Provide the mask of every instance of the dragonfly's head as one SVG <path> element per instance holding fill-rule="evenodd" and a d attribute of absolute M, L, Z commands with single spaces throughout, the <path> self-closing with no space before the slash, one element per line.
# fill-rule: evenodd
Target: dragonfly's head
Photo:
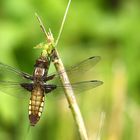
<path fill-rule="evenodd" d="M 43 57 L 44 58 L 40 57 L 41 58 L 37 59 L 35 64 L 34 67 L 40 67 L 41 68 L 48 69 L 49 65 L 50 65 L 50 61 L 47 59 Z"/>

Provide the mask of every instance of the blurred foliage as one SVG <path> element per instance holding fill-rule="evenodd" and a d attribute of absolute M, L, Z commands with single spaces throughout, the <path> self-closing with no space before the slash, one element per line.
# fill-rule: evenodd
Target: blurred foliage
<path fill-rule="evenodd" d="M 58 45 L 58 49 L 63 61 L 66 66 L 71 65 L 86 58 L 97 54 L 103 58 L 95 68 L 94 78 L 104 81 L 104 85 L 86 93 L 78 95 L 77 98 L 85 122 L 90 140 L 96 140 L 99 130 L 101 112 L 105 112 L 105 118 L 100 137 L 104 140 L 139 140 L 140 138 L 139 132 L 140 128 L 140 123 L 139 119 L 140 113 L 140 50 L 140 36 L 139 38 L 140 30 L 140 0 L 93 0 L 76 0 L 71 3 L 68 15 L 60 41 Z M 40 56 L 40 50 L 34 49 L 32 48 L 40 43 L 45 41 L 44 35 L 41 31 L 38 23 L 34 14 L 36 11 L 41 17 L 47 29 L 50 27 L 56 39 L 58 33 L 64 12 L 68 1 L 64 0 L 42 0 L 38 1 L 32 0 L 0 0 L 0 61 L 7 64 L 15 67 L 32 74 L 35 61 Z M 6 95 L 1 92 L 0 99 L 0 140 L 21 140 L 25 139 L 44 140 L 75 140 L 79 139 L 73 119 L 65 98 L 61 99 L 57 99 L 50 96 L 46 99 L 46 105 L 41 120 L 34 128 L 30 128 L 28 133 L 28 100 L 17 99 Z"/>

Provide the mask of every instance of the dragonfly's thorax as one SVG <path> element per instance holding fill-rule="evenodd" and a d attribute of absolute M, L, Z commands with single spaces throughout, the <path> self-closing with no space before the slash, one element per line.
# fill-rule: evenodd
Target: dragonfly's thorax
<path fill-rule="evenodd" d="M 48 58 L 40 57 L 42 58 L 37 59 L 35 65 L 34 66 L 35 68 L 34 73 L 34 77 L 38 78 L 42 78 L 43 76 L 47 75 L 50 64 L 50 62 Z"/>
<path fill-rule="evenodd" d="M 34 76 L 39 77 L 45 76 L 44 75 L 46 70 L 45 69 L 45 68 L 36 67 L 34 71 Z"/>

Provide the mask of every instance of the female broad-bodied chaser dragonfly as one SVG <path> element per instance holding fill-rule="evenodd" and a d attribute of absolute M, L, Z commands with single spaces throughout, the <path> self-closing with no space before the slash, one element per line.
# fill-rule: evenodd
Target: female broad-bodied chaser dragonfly
<path fill-rule="evenodd" d="M 36 62 L 34 66 L 34 71 L 32 75 L 29 74 L 16 69 L 12 67 L 2 63 L 0 63 L 0 91 L 10 94 L 12 93 L 14 95 L 17 91 L 17 95 L 22 95 L 22 93 L 26 93 L 27 91 L 27 96 L 29 93 L 30 97 L 29 108 L 29 115 L 30 125 L 33 126 L 38 122 L 41 116 L 43 110 L 44 104 L 44 96 L 52 91 L 62 89 L 65 85 L 65 88 L 70 88 L 71 85 L 74 90 L 76 90 L 85 91 L 91 89 L 100 85 L 104 82 L 96 80 L 84 81 L 80 81 L 76 82 L 76 80 L 72 80 L 70 84 L 60 85 L 62 84 L 52 84 L 49 82 L 58 79 L 60 75 L 64 72 L 68 73 L 69 78 L 74 77 L 75 79 L 79 77 L 94 66 L 100 59 L 100 57 L 98 56 L 93 56 L 67 69 L 66 70 L 59 73 L 54 73 L 50 75 L 48 75 L 48 71 L 50 66 L 51 60 L 48 58 L 40 57 L 40 58 L 36 60 Z M 14 89 L 12 91 L 11 87 L 12 88 Z"/>

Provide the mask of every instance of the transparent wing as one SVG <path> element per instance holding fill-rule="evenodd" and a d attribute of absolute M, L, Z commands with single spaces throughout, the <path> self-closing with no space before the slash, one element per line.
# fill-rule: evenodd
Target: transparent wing
<path fill-rule="evenodd" d="M 101 81 L 95 80 L 91 80 L 93 81 L 85 81 L 74 83 L 70 83 L 72 84 L 68 83 L 64 85 L 50 85 L 52 86 L 56 86 L 56 89 L 51 92 L 55 93 L 51 95 L 55 95 L 57 97 L 63 94 L 61 93 L 64 93 L 64 88 L 69 89 L 71 89 L 71 85 L 73 90 L 74 90 L 74 93 L 79 94 L 79 93 L 87 91 L 92 89 L 103 84 L 103 82 Z M 46 87 L 47 89 L 49 85 L 47 85 Z"/>
<path fill-rule="evenodd" d="M 62 71 L 58 73 L 55 74 L 55 78 L 52 80 L 48 81 L 48 83 L 52 83 L 53 84 L 55 83 L 57 87 L 56 90 L 53 91 L 58 93 L 55 94 L 63 93 L 63 88 L 67 88 L 68 89 L 72 86 L 73 89 L 75 93 L 79 93 L 90 90 L 93 88 L 94 88 L 103 84 L 103 82 L 102 81 L 94 80 L 90 80 L 87 77 L 91 77 L 89 78 L 91 79 L 93 74 L 91 75 L 90 76 L 89 72 L 100 60 L 101 59 L 100 56 L 95 56 L 84 60 L 81 62 L 71 67 L 67 68 L 66 67 L 66 71 Z M 60 77 L 62 73 L 66 72 L 70 80 L 71 84 L 68 84 L 62 85 L 59 78 L 60 78 L 59 75 Z M 85 80 L 87 79 L 88 79 L 89 80 Z"/>
<path fill-rule="evenodd" d="M 16 69 L 8 65 L 4 64 L 0 62 L 0 80 L 2 80 L 7 81 L 5 80 L 14 81 L 20 81 L 24 79 L 25 81 L 25 79 L 28 80 L 32 78 L 32 76 L 26 73 Z"/>
<path fill-rule="evenodd" d="M 71 83 L 70 85 L 70 83 L 63 85 L 57 85 L 58 90 L 62 88 L 67 88 L 67 89 L 71 88 L 72 85 L 72 89 L 76 91 L 82 91 L 82 92 L 90 90 L 94 88 L 103 84 L 103 82 L 101 81 L 95 80 L 91 80 L 93 81 L 84 81 L 75 83 Z"/>
<path fill-rule="evenodd" d="M 23 98 L 27 97 L 27 96 L 29 92 L 27 90 L 20 86 L 20 83 L 27 82 L 31 82 L 31 80 L 29 80 L 33 77 L 32 76 L 26 73 L 16 69 L 8 65 L 4 64 L 0 62 L 0 93 L 3 93 L 11 95 L 17 97 Z M 15 81 L 17 82 L 14 82 Z"/>
<path fill-rule="evenodd" d="M 20 83 L 16 82 L 8 81 L 0 81 L 0 94 L 3 93 L 16 97 L 21 98 L 29 98 L 30 94 L 30 92 L 29 92 L 25 89 L 22 87 L 21 87 Z"/>
<path fill-rule="evenodd" d="M 71 82 L 73 83 L 81 81 L 81 79 L 82 79 L 84 78 L 85 80 L 84 75 L 86 76 L 87 73 L 86 72 L 92 69 L 100 60 L 101 59 L 100 56 L 94 56 L 92 57 L 91 57 L 87 59 L 86 59 L 79 63 L 71 67 L 65 69 L 67 70 L 63 71 L 62 71 L 58 73 L 52 73 L 55 74 L 54 80 L 58 82 L 59 80 L 58 81 L 59 76 L 65 72 L 66 72 Z"/>

